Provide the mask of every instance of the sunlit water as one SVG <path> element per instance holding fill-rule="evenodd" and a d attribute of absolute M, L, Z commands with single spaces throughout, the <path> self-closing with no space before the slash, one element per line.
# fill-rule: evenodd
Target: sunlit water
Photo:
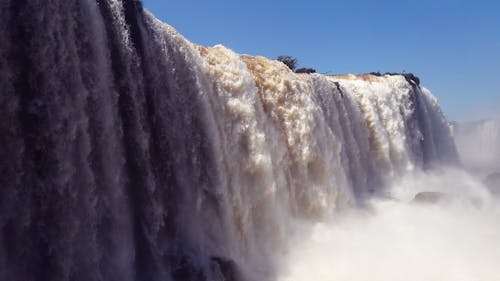
<path fill-rule="evenodd" d="M 34 1 L 4 1 L 0 11 L 0 203 L 0 281 L 136 281 L 151 280 L 250 281 L 347 279 L 371 280 L 410 279 L 421 274 L 452 281 L 451 268 L 463 276 L 470 270 L 477 278 L 481 271 L 491 277 L 495 256 L 486 256 L 485 246 L 494 250 L 495 229 L 487 233 L 497 215 L 487 194 L 470 179 L 457 171 L 445 176 L 404 177 L 438 165 L 459 165 L 450 127 L 435 97 L 414 78 L 401 75 L 346 75 L 296 74 L 279 61 L 239 54 L 223 46 L 203 47 L 196 45 L 140 7 L 140 1 L 105 0 Z M 418 190 L 427 191 L 445 186 L 471 200 L 461 199 L 446 207 L 407 205 Z M 385 192 L 387 185 L 400 177 L 391 192 Z M 299 228 L 296 221 L 307 221 Z M 472 262 L 484 267 L 476 270 Z"/>

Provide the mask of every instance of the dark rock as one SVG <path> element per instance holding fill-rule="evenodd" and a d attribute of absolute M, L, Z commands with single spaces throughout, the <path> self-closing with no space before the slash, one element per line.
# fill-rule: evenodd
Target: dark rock
<path fill-rule="evenodd" d="M 312 73 L 316 73 L 316 70 L 312 68 L 299 68 L 295 70 L 295 73 L 304 73 L 308 74 Z"/>
<path fill-rule="evenodd" d="M 223 257 L 215 256 L 209 257 L 209 270 L 205 272 L 204 267 L 197 258 L 186 256 L 181 257 L 173 257 L 173 264 L 172 277 L 174 281 L 239 281 L 243 280 L 242 276 L 239 271 L 237 265 L 233 260 Z"/>
<path fill-rule="evenodd" d="M 492 194 L 497 196 L 500 195 L 500 172 L 496 172 L 489 175 L 484 179 L 484 183 L 488 188 Z"/>
<path fill-rule="evenodd" d="M 446 194 L 441 192 L 421 192 L 417 193 L 412 201 L 412 202 L 416 203 L 435 204 L 441 203 L 449 200 L 450 199 L 449 195 Z"/>
<path fill-rule="evenodd" d="M 182 257 L 178 263 L 174 268 L 172 272 L 172 276 L 175 281 L 202 281 L 206 280 L 202 270 L 199 265 L 196 264 L 193 260 L 188 257 Z"/>
<path fill-rule="evenodd" d="M 454 203 L 469 204 L 476 208 L 482 208 L 484 204 L 483 200 L 481 198 L 473 196 L 458 196 L 441 192 L 421 192 L 416 194 L 414 198 L 411 202 L 421 204 L 433 204 Z"/>
<path fill-rule="evenodd" d="M 231 260 L 225 258 L 219 257 L 211 257 L 211 271 L 215 280 L 226 281 L 233 281 L 242 280 L 235 262 Z"/>

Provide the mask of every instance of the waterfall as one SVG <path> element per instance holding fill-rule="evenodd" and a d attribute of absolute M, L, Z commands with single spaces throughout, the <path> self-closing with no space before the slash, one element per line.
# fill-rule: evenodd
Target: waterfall
<path fill-rule="evenodd" d="M 204 47 L 189 42 L 171 27 L 155 18 L 135 0 L 2 0 L 0 4 L 0 172 L 0 280 L 105 281 L 208 280 L 275 280 L 276 259 L 289 247 L 287 238 L 295 220 L 322 220 L 349 206 L 361 205 L 366 197 L 381 195 L 390 179 L 439 164 L 456 164 L 457 156 L 449 126 L 432 94 L 416 82 L 403 76 L 294 74 L 282 63 L 264 58 L 240 55 L 222 46 Z"/>
<path fill-rule="evenodd" d="M 468 168 L 480 173 L 497 172 L 500 168 L 500 122 L 496 120 L 480 120 L 482 121 L 466 122 L 459 123 L 455 122 L 453 125 L 453 134 L 456 141 L 458 153 L 461 159 Z"/>

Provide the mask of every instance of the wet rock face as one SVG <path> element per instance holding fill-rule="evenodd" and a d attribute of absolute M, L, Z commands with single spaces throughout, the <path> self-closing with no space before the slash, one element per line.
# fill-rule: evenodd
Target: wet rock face
<path fill-rule="evenodd" d="M 233 260 L 227 258 L 215 256 L 211 257 L 210 260 L 209 270 L 205 271 L 202 268 L 195 260 L 186 256 L 180 259 L 174 267 L 172 272 L 172 276 L 175 281 L 233 281 L 244 280 L 239 272 L 237 265 Z"/>
<path fill-rule="evenodd" d="M 423 192 L 417 193 L 412 201 L 413 203 L 428 204 L 436 204 L 445 202 L 450 200 L 450 196 L 444 193 L 440 192 L 430 192 L 426 191 L 428 192 Z"/>
<path fill-rule="evenodd" d="M 496 172 L 489 175 L 485 178 L 484 183 L 488 188 L 493 195 L 499 196 L 500 194 L 500 172 Z"/>
<path fill-rule="evenodd" d="M 229 281 L 233 281 L 242 280 L 241 275 L 238 270 L 237 265 L 234 261 L 225 258 L 219 257 L 212 257 L 211 262 L 211 270 L 214 276 L 214 280 Z"/>
<path fill-rule="evenodd" d="M 476 208 L 480 208 L 484 205 L 484 201 L 481 198 L 473 196 L 458 196 L 454 194 L 450 194 L 441 192 L 430 191 L 421 192 L 417 193 L 411 202 L 413 203 L 422 204 L 438 205 L 449 204 L 466 204 L 472 206 Z"/>

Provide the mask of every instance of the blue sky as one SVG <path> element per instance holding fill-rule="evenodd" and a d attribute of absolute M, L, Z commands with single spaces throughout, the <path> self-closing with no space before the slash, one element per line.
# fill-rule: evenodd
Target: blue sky
<path fill-rule="evenodd" d="M 208 46 L 223 44 L 237 52 L 274 58 L 279 55 L 290 55 L 298 58 L 301 66 L 312 67 L 320 72 L 343 73 L 360 73 L 373 71 L 412 72 L 420 77 L 423 85 L 431 90 L 438 99 L 446 115 L 452 120 L 463 120 L 495 116 L 500 118 L 500 34 L 500 0 L 478 1 L 447 0 L 400 1 L 325 1 L 291 1 L 255 0 L 251 1 L 227 0 L 182 0 L 175 1 L 143 0 L 144 6 L 159 18 L 174 27 L 192 42 Z"/>

